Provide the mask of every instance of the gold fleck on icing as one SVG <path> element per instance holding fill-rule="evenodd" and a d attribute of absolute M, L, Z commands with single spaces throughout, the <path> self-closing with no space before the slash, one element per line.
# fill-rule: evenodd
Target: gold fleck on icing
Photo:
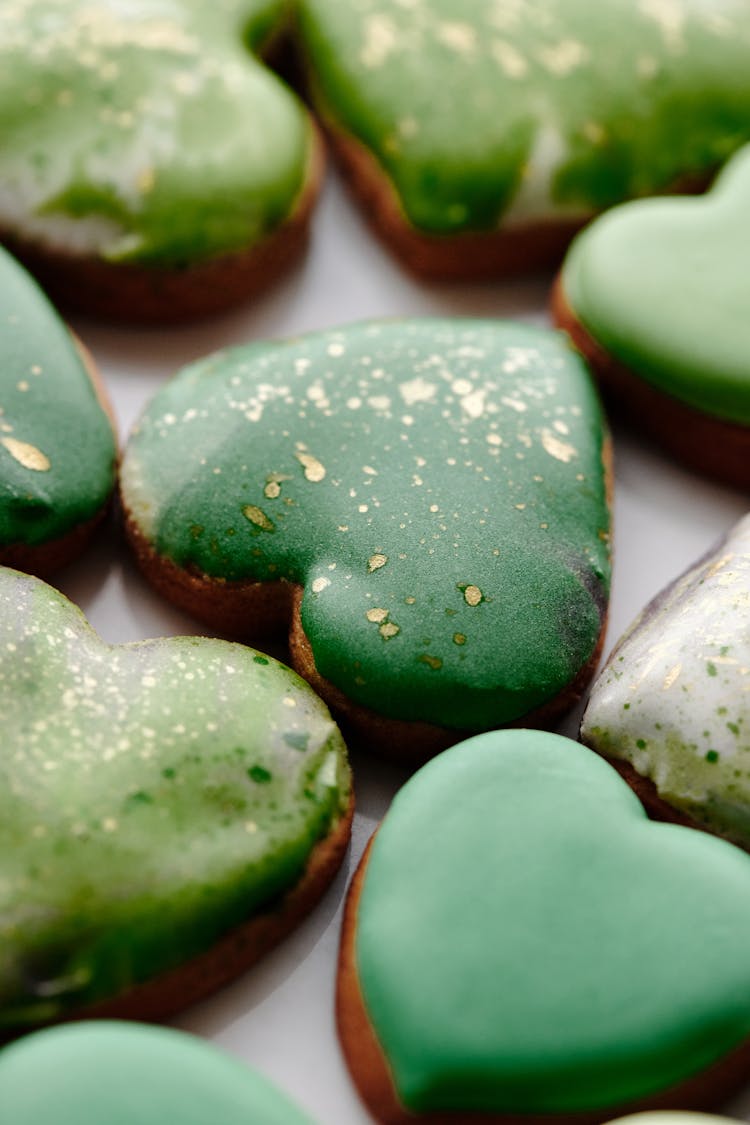
<path fill-rule="evenodd" d="M 669 671 L 665 677 L 662 686 L 662 690 L 667 691 L 671 688 L 680 676 L 682 669 L 682 664 L 677 662 Z"/>
<path fill-rule="evenodd" d="M 315 594 L 320 593 L 331 585 L 330 579 L 323 576 L 315 579 L 312 584 L 312 589 Z"/>
<path fill-rule="evenodd" d="M 421 654 L 418 659 L 420 663 L 425 664 L 434 671 L 438 671 L 442 668 L 443 662 L 441 658 L 427 654 Z"/>
<path fill-rule="evenodd" d="M 50 470 L 51 464 L 46 455 L 34 445 L 9 437 L 3 437 L 0 441 L 14 459 L 27 469 L 39 472 L 45 472 Z"/>
<path fill-rule="evenodd" d="M 295 453 L 295 457 L 303 467 L 305 478 L 309 481 L 317 483 L 323 480 L 326 475 L 326 470 L 322 463 L 314 456 L 306 452 L 297 450 Z"/>
<path fill-rule="evenodd" d="M 571 444 L 561 441 L 551 430 L 544 428 L 541 433 L 541 438 L 543 447 L 548 454 L 558 460 L 564 463 L 568 463 L 577 455 L 577 451 Z"/>
<path fill-rule="evenodd" d="M 371 608 L 366 613 L 366 617 L 368 621 L 379 624 L 383 622 L 387 619 L 389 611 L 383 608 Z"/>
<path fill-rule="evenodd" d="M 388 560 L 387 556 L 380 553 L 376 553 L 369 558 L 367 566 L 369 574 L 383 567 L 387 564 Z"/>
<path fill-rule="evenodd" d="M 467 639 L 465 634 L 460 633 L 455 633 L 453 636 L 453 641 L 456 645 L 463 646 L 466 642 Z"/>
<path fill-rule="evenodd" d="M 243 509 L 243 515 L 254 525 L 264 531 L 271 532 L 275 530 L 275 525 L 271 519 L 258 507 L 254 505 L 246 505 Z"/>
<path fill-rule="evenodd" d="M 386 622 L 380 626 L 379 631 L 380 635 L 385 639 L 389 639 L 397 635 L 400 631 L 400 627 L 392 622 Z"/>
<path fill-rule="evenodd" d="M 469 584 L 463 590 L 464 599 L 467 605 L 474 607 L 481 603 L 483 596 L 481 591 L 477 586 Z"/>

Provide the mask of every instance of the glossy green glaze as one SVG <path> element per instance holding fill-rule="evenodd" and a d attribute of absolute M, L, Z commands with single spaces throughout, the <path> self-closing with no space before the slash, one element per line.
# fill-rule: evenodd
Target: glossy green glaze
<path fill-rule="evenodd" d="M 715 167 L 750 136 L 750 86 L 747 81 L 747 59 L 750 48 L 750 3 L 745 0 L 518 0 L 380 0 L 299 0 L 300 33 L 319 105 L 326 116 L 371 151 L 394 186 L 408 222 L 422 232 L 444 234 L 496 228 L 502 219 L 514 221 L 583 217 L 627 198 L 649 194 Z"/>
<path fill-rule="evenodd" d="M 201 1040 L 176 1031 L 106 1020 L 51 1029 L 29 1036 L 0 1052 L 0 1102 L 6 1122 L 20 1125 L 110 1125 L 282 1125 L 312 1125 L 310 1120 L 260 1075 Z"/>
<path fill-rule="evenodd" d="M 365 876 L 356 929 L 356 963 L 367 1012 L 388 1063 L 400 1101 L 412 1111 L 447 1109 L 521 1114 L 605 1111 L 662 1090 L 705 1068 L 750 1036 L 750 977 L 746 938 L 750 917 L 750 856 L 704 833 L 648 821 L 636 797 L 610 766 L 589 750 L 559 736 L 529 731 L 509 731 L 482 735 L 439 756 L 401 789 L 375 839 Z"/>
<path fill-rule="evenodd" d="M 608 353 L 655 388 L 709 414 L 741 424 L 750 424 L 750 321 L 746 314 L 749 293 L 747 263 L 750 253 L 750 145 L 732 159 L 709 194 L 696 199 L 673 198 L 637 202 L 609 212 L 577 237 L 563 269 L 563 291 L 576 318 Z"/>
<path fill-rule="evenodd" d="M 303 109 L 290 92 L 253 54 L 288 18 L 286 0 L 135 0 L 127 5 L 114 0 L 8 0 L 0 11 L 0 226 L 18 237 L 44 243 L 52 252 L 96 255 L 109 260 L 173 267 L 250 246 L 285 220 L 294 209 L 308 161 L 312 134 Z"/>
<path fill-rule="evenodd" d="M 34 546 L 63 536 L 94 516 L 106 502 L 114 484 L 116 449 L 111 427 L 68 330 L 31 277 L 12 258 L 0 249 L 0 546 L 22 543 Z"/>
<path fill-rule="evenodd" d="M 0 1028 L 19 1028 L 59 1017 L 125 990 L 201 953 L 231 928 L 266 907 L 298 880 L 311 848 L 335 823 L 349 795 L 349 777 L 342 740 L 325 707 L 293 672 L 252 650 L 218 641 L 185 638 L 112 646 L 102 643 L 73 605 L 38 579 L 0 569 L 0 713 L 3 717 L 0 798 Z"/>
<path fill-rule="evenodd" d="M 218 354 L 185 370 L 157 394 L 130 440 L 121 473 L 124 505 L 160 555 L 219 579 L 287 579 L 305 585 L 302 620 L 319 672 L 355 700 L 393 717 L 477 730 L 509 721 L 558 694 L 588 661 L 598 638 L 609 586 L 608 519 L 602 465 L 603 420 L 586 369 L 560 334 L 500 321 L 427 320 L 363 324 L 282 344 L 258 344 Z"/>

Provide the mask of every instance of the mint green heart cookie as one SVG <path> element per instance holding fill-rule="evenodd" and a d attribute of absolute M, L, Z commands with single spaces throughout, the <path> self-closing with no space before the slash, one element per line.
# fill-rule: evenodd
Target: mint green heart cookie
<path fill-rule="evenodd" d="M 6 1120 L 14 1125 L 46 1125 L 51 1119 L 58 1125 L 162 1125 L 312 1125 L 311 1121 L 264 1078 L 200 1039 L 167 1029 L 98 1020 L 35 1033 L 0 1053 L 0 1102 Z"/>
<path fill-rule="evenodd" d="M 287 221 L 295 211 L 311 159 L 313 136 L 307 116 L 297 99 L 255 56 L 285 24 L 289 14 L 284 0 L 229 0 L 213 6 L 200 0 L 148 0 L 131 6 L 114 0 L 21 0 L 0 10 L 0 228 L 23 245 L 34 244 L 46 254 L 101 259 L 109 263 L 175 269 L 253 247 Z"/>
<path fill-rule="evenodd" d="M 300 33 L 317 105 L 336 131 L 361 144 L 397 197 L 397 205 L 409 227 L 427 234 L 446 235 L 586 217 L 623 199 L 649 194 L 714 168 L 750 135 L 750 88 L 747 82 L 747 59 L 750 48 L 750 13 L 745 0 L 719 0 L 709 5 L 696 0 L 608 0 L 533 0 L 523 3 L 441 0 L 366 0 L 353 5 L 332 0 L 300 0 Z"/>
<path fill-rule="evenodd" d="M 391 1086 L 402 1108 L 430 1119 L 439 1111 L 517 1115 L 597 1113 L 602 1119 L 636 1100 L 646 1105 L 667 1088 L 678 1106 L 683 1085 L 739 1046 L 750 1034 L 750 971 L 745 940 L 750 919 L 750 857 L 725 842 L 699 832 L 649 821 L 635 796 L 611 767 L 585 748 L 552 734 L 509 730 L 483 735 L 441 754 L 400 790 L 371 847 L 357 909 L 350 903 L 342 965 L 353 964 L 367 1018 L 386 1064 L 378 1078 L 347 1033 L 356 1003 L 348 978 L 340 976 L 340 1024 L 355 1079 L 373 1104 Z M 738 1082 L 736 1065 L 722 1080 Z"/>
<path fill-rule="evenodd" d="M 750 850 L 750 708 L 747 701 L 747 680 L 750 663 L 750 517 L 744 517 L 712 551 L 655 598 L 622 637 L 593 688 L 580 733 L 583 740 L 603 755 L 627 763 L 652 783 L 663 802 Z"/>
<path fill-rule="evenodd" d="M 577 238 L 562 271 L 562 291 L 573 315 L 602 349 L 650 386 L 707 415 L 745 426 L 750 423 L 750 325 L 746 314 L 748 291 L 746 263 L 750 248 L 750 147 L 745 147 L 728 165 L 709 194 L 695 199 L 670 198 L 633 203 L 606 214 Z"/>
<path fill-rule="evenodd" d="M 336 846 L 323 868 L 332 876 L 345 846 L 350 783 L 343 743 L 325 708 L 300 679 L 277 662 L 243 647 L 206 639 L 184 638 L 112 646 L 101 642 L 72 603 L 37 579 L 0 568 L 0 713 L 4 717 L 0 768 L 0 1034 L 56 1019 L 105 1000 L 127 998 L 130 991 L 192 961 L 226 938 L 224 980 L 252 955 L 252 941 L 231 947 L 231 930 L 263 916 L 272 927 L 286 895 L 302 883 L 312 849 L 331 840 Z M 216 973 L 192 976 L 189 964 L 180 988 L 150 1014 L 181 1005 L 217 983 Z"/>
<path fill-rule="evenodd" d="M 427 722 L 451 729 L 483 729 L 508 722 L 565 694 L 591 660 L 601 633 L 609 587 L 608 516 L 603 464 L 604 424 L 586 369 L 561 335 L 500 321 L 428 320 L 356 325 L 292 342 L 257 344 L 218 354 L 184 370 L 154 398 L 130 439 L 122 469 L 122 498 L 145 570 L 170 596 L 197 611 L 212 593 L 237 609 L 222 621 L 238 635 L 251 636 L 258 612 L 294 584 L 304 588 L 300 620 L 319 674 L 354 703 L 396 720 Z"/>
<path fill-rule="evenodd" d="M 112 426 L 100 404 L 86 366 L 65 326 L 34 281 L 12 258 L 0 249 L 0 560 L 49 569 L 45 562 L 65 562 L 70 553 L 64 541 L 103 512 L 114 484 L 116 449 Z M 53 553 L 47 561 L 43 548 Z"/>

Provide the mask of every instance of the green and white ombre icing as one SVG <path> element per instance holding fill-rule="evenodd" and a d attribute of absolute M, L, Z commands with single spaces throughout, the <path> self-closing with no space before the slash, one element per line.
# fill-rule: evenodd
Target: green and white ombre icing
<path fill-rule="evenodd" d="M 634 794 L 607 763 L 579 744 L 539 731 L 502 731 L 480 736 L 440 754 L 398 793 L 377 834 L 369 856 L 356 918 L 355 951 L 357 974 L 369 1020 L 385 1056 L 399 1100 L 411 1112 L 480 1111 L 519 1115 L 606 1112 L 680 1084 L 746 1041 L 750 1033 L 750 964 L 746 952 L 750 907 L 750 857 L 728 843 L 689 829 L 649 821 Z"/>
<path fill-rule="evenodd" d="M 215 355 L 184 370 L 157 394 L 131 437 L 121 472 L 124 507 L 159 555 L 221 581 L 286 579 L 303 585 L 302 621 L 319 672 L 355 701 L 392 717 L 476 730 L 507 722 L 558 695 L 587 663 L 599 638 L 609 588 L 608 515 L 603 464 L 604 422 L 587 370 L 561 334 L 502 321 L 419 320 L 355 325 L 289 342 L 256 344 Z"/>
<path fill-rule="evenodd" d="M 95 0 L 8 0 L 0 6 L 0 228 L 55 250 L 147 265 L 174 266 L 249 247 L 291 215 L 302 185 L 312 140 L 306 114 L 292 94 L 254 55 L 288 16 L 286 0 Z"/>
<path fill-rule="evenodd" d="M 64 1016 L 125 991 L 204 952 L 233 927 L 264 911 L 299 880 L 312 847 L 335 825 L 348 802 L 350 782 L 343 742 L 324 705 L 292 671 L 246 647 L 192 637 L 113 646 L 100 641 L 75 606 L 40 580 L 0 568 L 0 713 L 4 719 L 0 764 L 0 1034 Z"/>
<path fill-rule="evenodd" d="M 750 85 L 746 75 L 750 46 L 750 1 L 742 0 L 486 0 L 299 0 L 301 34 L 317 100 L 326 116 L 371 151 L 392 182 L 408 222 L 422 232 L 440 234 L 495 229 L 500 222 L 582 217 L 631 197 L 651 194 L 716 167 L 750 135 Z"/>
<path fill-rule="evenodd" d="M 199 1038 L 164 1028 L 111 1021 L 83 1022 L 30 1034 L 0 1053 L 0 1101 L 8 1122 L 18 1125 L 90 1125 L 177 1125 L 314 1125 L 310 1120 L 262 1076 Z"/>
<path fill-rule="evenodd" d="M 747 263 L 750 253 L 750 146 L 746 146 L 731 160 L 708 195 L 694 199 L 670 198 L 635 202 L 609 212 L 584 231 L 574 243 L 563 268 L 563 293 L 577 320 L 609 354 L 656 389 L 714 417 L 746 425 L 750 424 L 750 319 L 747 315 L 749 293 Z"/>
<path fill-rule="evenodd" d="M 116 447 L 112 429 L 71 335 L 37 285 L 15 260 L 0 249 L 0 549 L 17 543 L 33 547 L 62 537 L 100 512 L 114 486 Z"/>
<path fill-rule="evenodd" d="M 581 729 L 581 739 L 601 753 L 630 763 L 642 775 L 653 781 L 660 797 L 703 824 L 745 846 L 750 848 L 750 627 L 750 517 L 742 519 L 718 547 L 663 592 L 639 616 L 617 646 L 594 687 Z"/>

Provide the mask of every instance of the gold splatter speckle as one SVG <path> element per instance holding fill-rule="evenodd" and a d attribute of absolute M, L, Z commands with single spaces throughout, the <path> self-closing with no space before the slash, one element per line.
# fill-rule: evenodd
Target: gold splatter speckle
<path fill-rule="evenodd" d="M 375 553 L 369 558 L 367 566 L 369 574 L 387 565 L 388 557 L 381 553 Z"/>
<path fill-rule="evenodd" d="M 465 635 L 461 633 L 455 633 L 453 636 L 453 641 L 456 645 L 463 646 L 466 642 L 467 639 Z"/>
<path fill-rule="evenodd" d="M 541 435 L 542 444 L 547 454 L 564 463 L 570 462 L 577 454 L 576 448 L 568 443 L 561 441 L 550 429 L 543 429 Z"/>
<path fill-rule="evenodd" d="M 40 472 L 49 471 L 51 467 L 51 463 L 44 453 L 33 445 L 10 437 L 0 438 L 0 443 L 5 447 L 12 457 L 27 469 Z"/>
<path fill-rule="evenodd" d="M 413 596 L 407 596 L 404 600 L 406 605 L 412 605 L 416 604 L 416 598 Z"/>
<path fill-rule="evenodd" d="M 305 478 L 309 481 L 318 483 L 326 477 L 326 470 L 322 463 L 315 457 L 307 452 L 297 451 L 295 457 L 303 467 Z"/>
<path fill-rule="evenodd" d="M 380 636 L 387 640 L 397 635 L 400 631 L 400 627 L 396 624 L 392 622 L 386 622 L 380 626 L 379 630 Z"/>
<path fill-rule="evenodd" d="M 419 662 L 425 664 L 434 671 L 437 671 L 441 669 L 443 663 L 441 658 L 427 654 L 423 654 L 418 657 Z"/>
<path fill-rule="evenodd" d="M 482 591 L 476 586 L 471 584 L 466 586 L 463 590 L 464 600 L 468 606 L 475 607 L 481 603 L 483 599 Z"/>
<path fill-rule="evenodd" d="M 384 622 L 387 619 L 389 611 L 383 608 L 371 608 L 366 613 L 366 617 L 368 621 L 379 624 Z"/>
<path fill-rule="evenodd" d="M 681 673 L 682 669 L 682 663 L 677 663 L 666 675 L 662 685 L 662 690 L 667 691 L 674 685 Z"/>
<path fill-rule="evenodd" d="M 312 582 L 312 591 L 317 594 L 321 592 L 331 585 L 330 579 L 326 577 L 318 577 Z"/>
<path fill-rule="evenodd" d="M 253 505 L 248 505 L 243 508 L 243 515 L 253 524 L 264 531 L 271 532 L 275 530 L 275 525 L 271 519 L 258 507 Z"/>

